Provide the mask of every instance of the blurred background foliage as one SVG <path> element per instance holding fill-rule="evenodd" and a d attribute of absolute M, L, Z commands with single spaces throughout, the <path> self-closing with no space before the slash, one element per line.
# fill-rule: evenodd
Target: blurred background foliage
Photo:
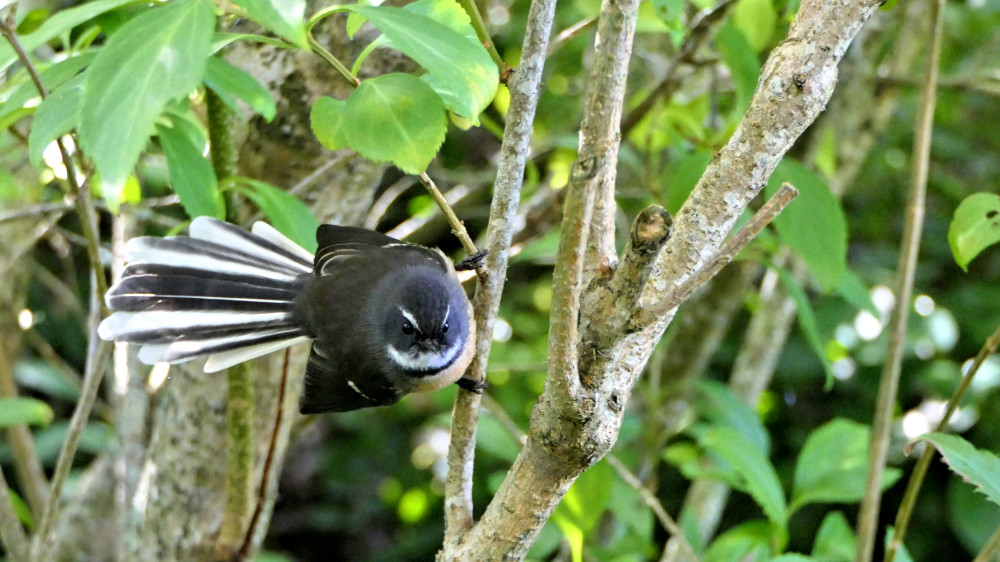
<path fill-rule="evenodd" d="M 933 427 L 964 366 L 1000 323 L 1000 250 L 988 249 L 963 272 L 955 263 L 947 242 L 948 225 L 959 202 L 974 192 L 996 193 L 1000 184 L 1000 58 L 1000 0 L 971 0 L 947 5 L 926 217 L 914 302 L 895 303 L 894 278 L 903 220 L 926 14 L 922 3 L 890 3 L 871 20 L 843 62 L 840 82 L 830 107 L 788 156 L 815 174 L 840 199 L 847 227 L 847 267 L 871 302 L 854 291 L 825 291 L 808 272 L 798 276 L 815 325 L 775 330 L 768 347 L 778 353 L 771 382 L 748 407 L 725 386 L 744 349 L 752 320 L 778 282 L 765 276 L 763 262 L 797 270 L 781 248 L 790 240 L 768 235 L 681 310 L 633 395 L 614 455 L 690 530 L 695 524 L 683 506 L 693 478 L 714 478 L 733 485 L 705 559 L 751 553 L 774 506 L 723 463 L 710 467 L 706 460 L 730 435 L 718 428 L 733 428 L 768 457 L 785 496 L 795 503 L 799 460 L 809 439 L 837 418 L 837 431 L 851 432 L 869 425 L 886 347 L 885 323 L 892 306 L 913 306 L 890 463 L 905 472 L 914 462 L 901 451 L 907 440 Z M 411 395 L 394 407 L 306 419 L 300 424 L 281 477 L 280 495 L 261 560 L 430 560 L 440 545 L 443 529 L 442 492 L 450 410 L 455 388 L 428 395 Z M 546 68 L 523 199 L 536 204 L 510 268 L 490 361 L 487 413 L 480 420 L 474 490 L 476 507 L 483 510 L 518 452 L 517 431 L 524 431 L 544 382 L 556 203 L 574 160 L 599 1 L 575 0 L 558 4 L 555 30 L 578 30 L 555 38 Z M 632 216 L 649 204 L 676 209 L 715 151 L 732 133 L 752 94 L 764 57 L 784 37 L 799 3 L 776 0 L 740 0 L 731 4 L 716 33 L 677 68 L 671 95 L 659 97 L 624 135 L 618 173 L 619 239 L 623 244 Z M 3 276 L 27 276 L 29 289 L 16 311 L 23 339 L 19 351 L 9 357 L 22 394 L 42 398 L 53 408 L 56 422 L 33 431 L 40 458 L 51 469 L 75 401 L 86 353 L 87 268 L 75 218 L 67 210 L 23 215 L 22 208 L 58 208 L 62 194 L 51 185 L 52 173 L 27 164 L 23 123 L 9 119 L 0 138 L 0 219 L 8 228 L 39 229 L 36 243 L 20 249 Z M 657 560 L 668 537 L 641 496 L 604 460 L 580 477 L 535 544 L 532 559 Z M 970 559 L 1000 523 L 1000 510 L 936 461 L 922 492 L 906 544 L 914 560 Z M 475 235 L 484 231 L 507 93 L 503 87 L 477 129 L 452 128 L 429 174 L 444 186 L 465 186 L 467 195 L 454 207 Z M 706 1 L 652 0 L 642 4 L 630 74 L 626 116 L 653 92 L 673 64 L 698 14 L 712 6 Z M 841 489 L 837 498 L 797 504 L 786 523 L 787 549 L 826 560 L 848 560 L 860 489 Z M 458 254 L 459 246 L 419 185 L 390 170 L 378 192 L 398 191 L 370 220 L 375 227 Z M 993 358 L 982 369 L 950 428 L 983 450 L 1000 451 L 1000 360 Z M 504 60 L 516 66 L 529 1 L 483 0 L 478 4 Z M 80 467 L 114 444 L 111 406 L 101 400 L 83 438 Z M 150 156 L 140 166 L 143 200 L 170 197 L 163 160 Z M 145 208 L 147 230 L 161 234 L 182 227 L 187 218 L 176 203 Z M 905 479 L 888 486 L 882 511 L 883 524 L 892 524 Z M 6 441 L 0 447 L 0 463 L 9 475 L 13 453 Z M 722 322 L 717 342 L 706 336 Z M 835 378 L 827 387 L 824 363 Z"/>

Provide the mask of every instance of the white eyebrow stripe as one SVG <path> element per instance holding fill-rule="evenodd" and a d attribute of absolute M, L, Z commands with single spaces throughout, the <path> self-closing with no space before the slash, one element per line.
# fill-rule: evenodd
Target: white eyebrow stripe
<path fill-rule="evenodd" d="M 442 325 L 443 327 L 446 323 L 447 324 L 450 313 L 450 305 L 449 303 L 446 307 L 446 312 L 443 320 Z"/>
<path fill-rule="evenodd" d="M 422 331 L 418 323 L 410 312 L 399 306 L 399 310 L 406 320 L 410 322 L 417 331 Z"/>

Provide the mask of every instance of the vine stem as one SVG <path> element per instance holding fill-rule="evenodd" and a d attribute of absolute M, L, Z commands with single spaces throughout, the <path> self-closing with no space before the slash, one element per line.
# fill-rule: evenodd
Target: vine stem
<path fill-rule="evenodd" d="M 903 543 L 919 492 L 936 449 L 927 445 L 915 466 L 908 482 L 895 522 L 893 537 L 886 550 L 885 561 L 892 562 Z M 935 428 L 936 433 L 943 431 L 951 417 L 955 413 L 962 398 L 969 387 L 973 378 L 985 360 L 995 352 L 1000 343 L 1000 327 L 994 333 L 989 336 L 968 369 L 960 384 L 949 400 L 944 415 Z"/>
<path fill-rule="evenodd" d="M 925 77 L 920 107 L 915 128 L 910 187 L 898 268 L 896 303 L 890 321 L 888 350 L 881 377 L 871 438 L 868 479 L 858 518 L 856 562 L 868 562 L 872 559 L 878 524 L 881 496 L 881 485 L 890 442 L 893 417 L 898 389 L 909 312 L 925 211 L 925 202 L 940 53 L 943 30 L 943 16 L 944 0 L 930 0 L 931 31 L 925 65 Z"/>
<path fill-rule="evenodd" d="M 459 4 L 470 18 L 470 22 L 480 41 L 486 49 L 497 66 L 502 75 L 511 68 L 503 61 L 496 48 L 488 32 L 475 0 L 458 0 Z"/>

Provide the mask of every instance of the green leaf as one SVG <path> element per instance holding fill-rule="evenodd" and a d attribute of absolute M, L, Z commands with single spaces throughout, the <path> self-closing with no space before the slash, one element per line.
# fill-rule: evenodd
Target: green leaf
<path fill-rule="evenodd" d="M 390 161 L 406 173 L 419 174 L 425 170 L 443 142 L 448 127 L 441 99 L 424 82 L 408 74 L 392 73 L 366 80 L 354 90 L 344 106 L 325 101 L 321 109 L 315 109 L 312 117 L 313 127 L 324 146 L 333 149 L 341 147 L 342 142 L 366 158 L 375 162 Z M 319 118 L 325 115 L 330 116 L 331 122 L 317 126 Z"/>
<path fill-rule="evenodd" d="M 345 10 L 362 14 L 386 36 L 391 46 L 413 59 L 430 73 L 425 78 L 444 101 L 445 107 L 457 114 L 478 123 L 478 115 L 485 109 L 495 96 L 499 82 L 498 70 L 484 47 L 480 44 L 428 17 L 399 8 L 384 6 L 344 6 Z"/>
<path fill-rule="evenodd" d="M 784 494 L 777 474 L 768 457 L 738 431 L 728 427 L 718 426 L 710 429 L 698 440 L 700 445 L 732 466 L 741 479 L 743 486 L 762 508 L 767 517 L 780 528 L 784 528 L 787 521 L 787 510 Z"/>
<path fill-rule="evenodd" d="M 847 519 L 839 510 L 828 513 L 824 518 L 817 533 L 813 546 L 812 555 L 814 559 L 826 562 L 850 562 L 854 559 L 857 541 L 852 528 Z"/>
<path fill-rule="evenodd" d="M 305 0 L 233 0 L 233 3 L 245 9 L 251 19 L 279 36 L 308 51 L 310 47 L 308 43 L 304 18 L 305 6 Z"/>
<path fill-rule="evenodd" d="M 765 189 L 766 197 L 772 197 L 784 182 L 788 182 L 798 189 L 799 195 L 774 221 L 775 228 L 781 237 L 806 263 L 824 291 L 828 292 L 836 288 L 846 269 L 847 245 L 847 223 L 842 207 L 828 187 L 822 177 L 795 160 L 786 157 L 778 164 Z"/>
<path fill-rule="evenodd" d="M 51 40 L 68 32 L 80 24 L 92 20 L 98 15 L 135 1 L 136 0 L 97 0 L 92 2 L 88 2 L 69 9 L 59 11 L 33 32 L 19 37 L 22 48 L 29 53 Z M 17 55 L 6 41 L 0 43 L 0 72 L 4 71 L 17 60 Z"/>
<path fill-rule="evenodd" d="M 846 269 L 835 291 L 850 304 L 858 309 L 867 311 L 877 317 L 880 313 L 875 306 L 871 298 L 869 290 L 859 276 L 849 269 Z"/>
<path fill-rule="evenodd" d="M 582 561 L 582 549 L 583 539 L 594 527 L 607 506 L 611 496 L 610 492 L 612 483 L 615 477 L 613 470 L 607 463 L 599 462 L 580 475 L 567 492 L 552 514 L 552 521 L 557 524 L 569 540 L 574 562 Z"/>
<path fill-rule="evenodd" d="M 996 504 L 1000 505 L 1000 458 L 988 451 L 977 449 L 961 437 L 954 435 L 939 433 L 931 433 L 918 438 L 935 446 L 942 455 L 945 461 L 953 471 L 957 473 L 966 481 L 972 484 L 991 501 Z"/>
<path fill-rule="evenodd" d="M 36 359 L 25 359 L 17 362 L 14 367 L 15 378 L 18 384 L 25 388 L 40 392 L 50 396 L 74 402 L 79 398 L 80 389 L 69 381 L 58 368 L 48 362 Z"/>
<path fill-rule="evenodd" d="M 675 215 L 689 196 L 705 171 L 712 158 L 712 154 L 705 152 L 693 152 L 680 157 L 670 178 L 666 183 L 666 200 L 665 207 L 670 213 Z"/>
<path fill-rule="evenodd" d="M 948 479 L 947 502 L 949 527 L 968 552 L 973 553 L 981 550 L 997 527 L 997 523 L 1000 519 L 1000 507 L 990 502 L 981 494 L 976 493 L 973 487 L 957 479 Z"/>
<path fill-rule="evenodd" d="M 697 401 L 697 407 L 700 415 L 706 419 L 717 425 L 729 427 L 737 431 L 760 452 L 767 455 L 770 449 L 770 442 L 768 434 L 756 412 L 744 401 L 731 392 L 726 385 L 710 380 L 699 380 L 696 386 L 698 392 Z"/>
<path fill-rule="evenodd" d="M 274 228 L 308 251 L 315 253 L 317 245 L 316 235 L 319 225 L 318 221 L 307 206 L 291 194 L 267 183 L 247 178 L 237 178 L 236 188 L 254 202 L 265 215 Z"/>
<path fill-rule="evenodd" d="M 185 130 L 181 120 L 172 117 L 170 126 L 157 124 L 156 128 L 167 162 L 171 184 L 187 214 L 193 219 L 199 216 L 209 216 L 221 219 L 225 217 L 225 205 L 219 192 L 217 179 L 211 164 L 203 154 L 201 149 L 189 133 L 190 129 Z"/>
<path fill-rule="evenodd" d="M 1000 241 L 1000 195 L 988 193 L 975 193 L 965 198 L 956 209 L 949 227 L 948 240 L 955 260 L 962 269 L 967 271 L 968 264 L 986 248 Z"/>
<path fill-rule="evenodd" d="M 39 74 L 42 81 L 50 91 L 54 91 L 74 76 L 93 61 L 97 54 L 96 52 L 90 52 L 69 58 L 53 65 Z M 0 118 L 1 118 L 22 107 L 31 100 L 39 97 L 37 89 L 33 82 L 29 80 L 25 81 L 12 88 L 8 96 L 0 105 Z"/>
<path fill-rule="evenodd" d="M 913 558 L 904 544 L 901 544 L 894 559 L 895 562 L 913 562 Z M 888 526 L 886 530 L 884 544 L 884 548 L 888 549 L 893 539 L 895 532 L 895 528 L 892 526 Z"/>
<path fill-rule="evenodd" d="M 820 335 L 814 311 L 810 302 L 804 290 L 792 275 L 784 268 L 776 267 L 781 283 L 796 304 L 798 323 L 809 346 L 814 352 L 824 368 L 825 376 L 825 389 L 829 390 L 834 383 L 834 375 L 831 361 L 827 355 L 825 345 Z"/>
<path fill-rule="evenodd" d="M 795 511 L 808 503 L 851 503 L 860 501 L 865 489 L 868 471 L 870 430 L 866 425 L 844 419 L 834 419 L 812 432 L 797 459 L 790 510 Z M 887 468 L 883 477 L 882 488 L 886 489 L 897 481 L 901 474 L 899 469 Z"/>
<path fill-rule="evenodd" d="M 262 116 L 269 123 L 273 120 L 276 114 L 276 104 L 270 92 L 251 75 L 239 68 L 218 57 L 210 57 L 207 62 L 204 80 L 205 85 L 216 93 L 222 101 L 235 110 L 240 111 L 236 98 L 242 99 L 256 112 Z"/>
<path fill-rule="evenodd" d="M 732 9 L 731 21 L 743 34 L 755 53 L 759 53 L 769 46 L 771 38 L 776 28 L 777 16 L 772 0 L 739 0 Z"/>
<path fill-rule="evenodd" d="M 36 425 L 47 426 L 53 421 L 54 413 L 47 403 L 33 398 L 17 398 L 1 397 L 0 402 L 0 428 L 16 425 Z"/>
<path fill-rule="evenodd" d="M 55 90 L 40 104 L 36 111 L 29 135 L 29 159 L 35 167 L 41 166 L 43 153 L 49 144 L 59 137 L 67 133 L 78 126 L 80 115 L 80 99 L 84 86 L 84 75 L 78 75 Z"/>
<path fill-rule="evenodd" d="M 735 88 L 736 98 L 729 115 L 733 119 L 741 117 L 747 108 L 754 93 L 760 76 L 761 68 L 760 63 L 752 47 L 743 34 L 734 24 L 728 22 L 721 26 L 716 36 L 716 42 L 720 57 L 730 71 Z"/>
<path fill-rule="evenodd" d="M 324 96 L 318 99 L 311 110 L 310 118 L 312 130 L 321 144 L 329 150 L 340 150 L 349 146 L 348 140 L 341 134 L 342 128 L 342 122 L 347 102 Z"/>
<path fill-rule="evenodd" d="M 765 520 L 752 520 L 740 524 L 728 530 L 717 537 L 706 550 L 701 560 L 705 562 L 760 561 L 766 560 L 771 551 L 771 543 L 774 532 L 772 526 Z"/>
<path fill-rule="evenodd" d="M 28 505 L 14 490 L 10 490 L 10 499 L 17 517 L 28 529 L 32 529 L 35 524 L 34 518 Z"/>
<path fill-rule="evenodd" d="M 105 198 L 112 207 L 116 207 L 126 180 L 153 131 L 155 122 L 170 100 L 186 96 L 198 86 L 204 73 L 205 61 L 210 54 L 212 33 L 215 21 L 213 4 L 207 0 L 177 0 L 152 9 L 127 22 L 112 36 L 86 73 L 81 122 L 79 129 L 81 148 L 93 159 L 102 178 Z"/>

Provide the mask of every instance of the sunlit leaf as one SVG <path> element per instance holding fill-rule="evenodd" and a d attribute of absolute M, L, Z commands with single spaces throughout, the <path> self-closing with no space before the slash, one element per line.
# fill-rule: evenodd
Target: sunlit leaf
<path fill-rule="evenodd" d="M 867 425 L 844 419 L 834 419 L 811 433 L 800 453 L 796 465 L 790 510 L 794 511 L 809 503 L 851 503 L 859 501 L 864 494 L 868 471 L 870 431 Z M 886 468 L 882 483 L 883 490 L 895 483 L 901 475 L 901 470 L 894 468 Z"/>
<path fill-rule="evenodd" d="M 787 520 L 787 510 L 784 494 L 776 472 L 765 453 L 759 450 L 738 431 L 728 427 L 717 426 L 710 429 L 699 439 L 699 444 L 707 450 L 718 456 L 732 467 L 740 477 L 744 488 L 757 502 L 771 521 L 783 528 Z"/>
<path fill-rule="evenodd" d="M 956 209 L 949 227 L 948 240 L 955 260 L 962 269 L 966 270 L 969 263 L 985 249 L 1000 241 L 1000 195 L 989 193 L 976 193 L 965 198 Z"/>
<path fill-rule="evenodd" d="M 834 376 L 832 364 L 826 353 L 826 347 L 820 334 L 815 315 L 812 305 L 804 290 L 796 279 L 785 268 L 776 268 L 781 282 L 789 296 L 795 301 L 798 323 L 807 342 L 822 365 L 825 373 L 825 389 L 831 388 L 834 382 Z"/>
<path fill-rule="evenodd" d="M 770 39 L 774 32 L 777 21 L 777 15 L 772 0 L 738 0 L 732 10 L 731 19 L 733 24 L 740 30 L 752 47 L 754 53 L 762 52 L 770 43 Z"/>
<path fill-rule="evenodd" d="M 386 36 L 391 46 L 410 57 L 428 71 L 427 81 L 442 99 L 449 110 L 478 123 L 478 115 L 491 101 L 495 95 L 499 82 L 499 74 L 496 66 L 483 46 L 451 28 L 428 17 L 399 8 L 384 6 L 344 6 L 346 10 L 362 14 Z"/>
<path fill-rule="evenodd" d="M 80 97 L 83 90 L 83 75 L 78 75 L 55 90 L 40 104 L 36 111 L 29 136 L 29 158 L 36 167 L 41 165 L 44 151 L 50 143 L 78 126 L 80 115 Z"/>
<path fill-rule="evenodd" d="M 8 427 L 14 425 L 48 425 L 53 421 L 54 413 L 47 403 L 33 398 L 20 398 L 0 397 L 0 428 Z"/>
<path fill-rule="evenodd" d="M 767 521 L 758 519 L 742 523 L 726 531 L 713 540 L 701 558 L 701 562 L 728 562 L 748 560 L 766 560 L 770 552 L 774 533 L 773 526 Z"/>
<path fill-rule="evenodd" d="M 53 91 L 73 77 L 93 61 L 96 56 L 97 52 L 90 52 L 69 58 L 53 65 L 40 73 L 40 78 L 49 90 Z M 26 80 L 11 89 L 8 96 L 0 105 L 0 118 L 22 107 L 31 100 L 40 97 L 35 85 L 31 80 Z"/>
<path fill-rule="evenodd" d="M 856 539 L 852 527 L 845 516 L 839 511 L 828 512 L 824 518 L 817 533 L 813 544 L 812 555 L 814 559 L 830 562 L 849 562 L 854 559 L 856 548 Z"/>
<path fill-rule="evenodd" d="M 730 71 L 736 92 L 736 102 L 733 106 L 730 115 L 734 118 L 741 116 L 747 108 L 755 90 L 760 76 L 761 67 L 754 50 L 744 35 L 736 26 L 730 22 L 721 26 L 716 36 L 716 41 L 720 57 Z"/>
<path fill-rule="evenodd" d="M 98 0 L 78 5 L 58 12 L 46 21 L 33 32 L 19 37 L 21 47 L 27 52 L 31 52 L 49 41 L 66 33 L 82 23 L 92 20 L 97 16 L 103 13 L 133 2 L 135 0 Z M 0 46 L 0 72 L 4 71 L 17 60 L 17 55 L 6 41 L 1 41 Z"/>
<path fill-rule="evenodd" d="M 959 436 L 940 433 L 931 433 L 921 437 L 917 440 L 928 442 L 937 448 L 950 468 L 968 482 L 972 484 L 991 501 L 996 504 L 1000 505 L 1000 457 L 986 450 L 978 449 Z"/>
<path fill-rule="evenodd" d="M 79 137 L 82 149 L 92 158 L 102 178 L 105 198 L 112 207 L 116 207 L 126 180 L 153 131 L 155 122 L 169 101 L 189 94 L 201 82 L 215 24 L 214 5 L 209 0 L 177 0 L 148 10 L 123 25 L 110 39 L 86 73 Z"/>
<path fill-rule="evenodd" d="M 179 197 L 182 205 L 191 219 L 200 216 L 209 216 L 221 219 L 225 217 L 225 205 L 219 192 L 217 179 L 211 164 L 201 151 L 200 147 L 178 125 L 179 121 L 173 119 L 170 126 L 157 124 L 156 130 L 166 158 L 172 187 Z"/>
<path fill-rule="evenodd" d="M 784 182 L 788 182 L 798 189 L 799 195 L 778 215 L 773 224 L 781 237 L 806 263 L 824 291 L 831 291 L 836 288 L 846 269 L 847 247 L 847 221 L 841 206 L 821 176 L 794 160 L 786 157 L 778 164 L 765 189 L 766 197 L 772 197 Z"/>
<path fill-rule="evenodd" d="M 593 529 L 611 498 L 611 485 L 615 476 L 612 468 L 605 463 L 598 463 L 587 470 L 577 478 L 553 513 L 552 521 L 557 524 L 570 542 L 574 561 L 582 560 L 582 540 Z"/>
<path fill-rule="evenodd" d="M 305 9 L 305 0 L 233 0 L 233 3 L 245 9 L 250 18 L 279 36 L 306 50 L 310 49 L 307 38 L 304 15 Z"/>
<path fill-rule="evenodd" d="M 710 380 L 700 380 L 697 384 L 697 405 L 698 411 L 701 416 L 717 425 L 727 426 L 737 431 L 760 452 L 766 455 L 770 450 L 770 439 L 768 434 L 755 410 L 734 394 L 726 385 Z"/>
<path fill-rule="evenodd" d="M 352 92 L 344 105 L 330 99 L 314 108 L 312 119 L 313 130 L 324 145 L 332 149 L 348 146 L 366 158 L 375 162 L 389 161 L 405 172 L 415 174 L 423 172 L 434 157 L 444 140 L 447 124 L 441 98 L 422 81 L 408 74 L 393 73 L 366 80 Z"/>
<path fill-rule="evenodd" d="M 276 112 L 276 104 L 270 92 L 251 75 L 239 68 L 218 57 L 211 57 L 207 61 L 204 83 L 217 94 L 222 101 L 235 110 L 240 110 L 235 98 L 242 99 L 269 123 L 274 119 Z"/>

